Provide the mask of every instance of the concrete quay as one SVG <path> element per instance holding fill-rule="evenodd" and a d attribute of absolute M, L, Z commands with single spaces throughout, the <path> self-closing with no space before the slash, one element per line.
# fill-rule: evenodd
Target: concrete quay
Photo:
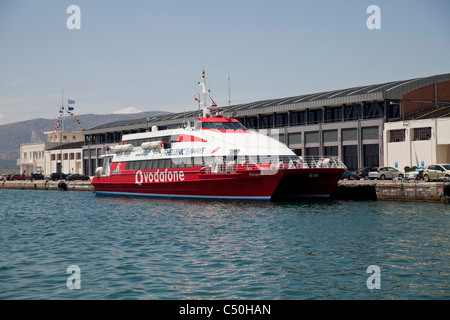
<path fill-rule="evenodd" d="M 37 180 L 33 181 L 27 180 L 20 180 L 16 181 L 0 181 L 0 189 L 18 189 L 41 190 L 49 190 L 72 191 L 94 191 L 94 187 L 92 185 L 90 181 L 55 181 Z"/>
<path fill-rule="evenodd" d="M 401 180 L 350 180 L 340 180 L 337 186 L 331 196 L 332 199 L 347 200 L 371 200 L 404 201 L 414 201 L 443 202 L 450 203 L 450 182 L 405 182 Z"/>

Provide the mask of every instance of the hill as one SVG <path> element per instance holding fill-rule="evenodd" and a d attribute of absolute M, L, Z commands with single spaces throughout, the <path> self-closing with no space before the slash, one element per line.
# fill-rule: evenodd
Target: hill
<path fill-rule="evenodd" d="M 40 118 L 31 120 L 1 125 L 0 126 L 0 169 L 18 169 L 17 160 L 19 157 L 19 150 L 20 144 L 42 141 L 47 141 L 47 137 L 44 132 L 53 130 L 57 119 L 49 119 Z M 103 115 L 91 114 L 81 115 L 77 116 L 83 128 L 88 129 L 100 125 L 116 121 L 129 120 L 168 114 L 170 112 L 158 111 L 147 112 L 128 114 L 109 114 Z M 80 130 L 79 125 L 72 119 L 66 116 L 64 123 L 65 130 L 72 130 L 76 131 Z"/>

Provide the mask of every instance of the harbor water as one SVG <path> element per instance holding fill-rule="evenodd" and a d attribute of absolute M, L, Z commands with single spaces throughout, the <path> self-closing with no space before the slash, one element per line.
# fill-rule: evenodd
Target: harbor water
<path fill-rule="evenodd" d="M 443 203 L 433 203 L 374 201 L 337 201 L 290 203 L 214 201 L 97 197 L 91 192 L 24 190 L 0 190 L 0 299 L 215 299 L 283 300 L 324 299 L 448 299 L 450 295 L 449 277 L 450 271 L 449 229 L 450 225 L 450 205 Z"/>

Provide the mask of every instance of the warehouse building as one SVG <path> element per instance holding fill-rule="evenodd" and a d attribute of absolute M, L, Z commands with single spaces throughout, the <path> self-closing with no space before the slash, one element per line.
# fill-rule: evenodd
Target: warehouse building
<path fill-rule="evenodd" d="M 231 106 L 229 111 L 232 116 L 240 120 L 246 127 L 275 137 L 284 142 L 299 155 L 310 156 L 339 156 L 350 170 L 367 166 L 386 166 L 384 125 L 391 122 L 438 117 L 450 116 L 450 74 L 443 74 L 434 76 L 362 86 L 277 99 L 265 100 Z M 85 174 L 93 175 L 96 167 L 102 165 L 101 156 L 107 148 L 120 143 L 123 134 L 143 132 L 156 125 L 160 129 L 181 127 L 188 122 L 192 124 L 199 115 L 199 110 L 189 112 L 179 113 L 135 120 L 115 122 L 99 126 L 85 131 L 85 142 L 83 148 L 83 168 Z"/>

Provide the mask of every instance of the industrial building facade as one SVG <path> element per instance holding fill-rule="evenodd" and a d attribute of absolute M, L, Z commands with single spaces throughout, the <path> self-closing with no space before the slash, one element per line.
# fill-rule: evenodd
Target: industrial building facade
<path fill-rule="evenodd" d="M 450 115 L 450 74 L 443 74 L 428 77 L 363 86 L 278 99 L 265 100 L 231 106 L 229 113 L 248 128 L 270 135 L 285 143 L 299 155 L 310 156 L 339 156 L 349 169 L 381 166 L 385 165 L 384 142 L 384 124 L 392 122 L 420 118 L 429 118 L 438 113 L 441 118 Z M 156 125 L 160 129 L 179 127 L 198 118 L 199 110 L 194 111 L 106 124 L 85 131 L 85 143 L 83 147 L 83 169 L 85 174 L 93 175 L 97 167 L 102 165 L 101 156 L 107 148 L 120 143 L 123 134 L 143 132 Z"/>

